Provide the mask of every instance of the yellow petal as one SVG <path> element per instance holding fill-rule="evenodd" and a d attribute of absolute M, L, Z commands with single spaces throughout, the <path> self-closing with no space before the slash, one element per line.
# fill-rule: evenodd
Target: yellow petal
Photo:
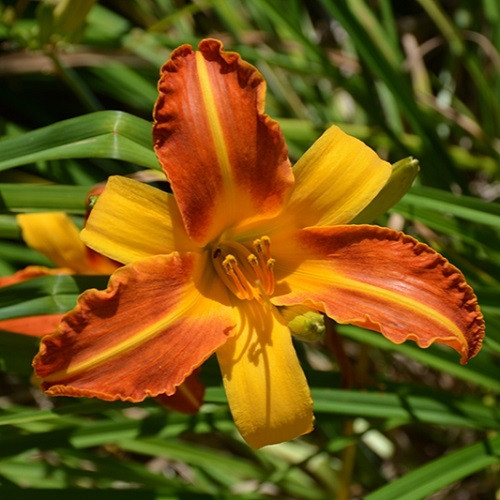
<path fill-rule="evenodd" d="M 293 170 L 295 175 L 296 185 L 287 208 L 288 213 L 292 212 L 297 228 L 315 225 L 326 226 L 344 224 L 350 221 L 364 208 L 370 203 L 386 183 L 391 174 L 391 166 L 388 162 L 381 160 L 373 150 L 357 139 L 344 133 L 340 128 L 332 125 L 299 160 Z"/>
<path fill-rule="evenodd" d="M 239 331 L 217 350 L 217 355 L 223 376 L 227 396 L 233 417 L 241 434 L 250 446 L 256 448 L 289 440 L 311 431 L 313 422 L 312 403 L 308 386 L 294 350 L 289 329 L 277 319 L 276 311 L 254 301 L 246 302 L 239 302 L 240 320 Z"/>
<path fill-rule="evenodd" d="M 111 176 L 106 186 L 95 205 L 81 234 L 81 238 L 89 247 L 106 256 L 119 262 L 126 264 L 148 256 L 170 253 L 174 250 L 189 250 L 191 245 L 185 233 L 181 221 L 174 222 L 178 215 L 176 205 L 172 195 L 145 184 L 120 176 Z"/>
<path fill-rule="evenodd" d="M 85 248 L 80 238 L 78 229 L 71 220 L 65 213 L 55 212 L 51 213 L 39 213 L 21 214 L 17 215 L 17 222 L 21 228 L 23 237 L 28 246 L 38 251 L 47 257 L 59 267 L 68 268 L 77 273 L 90 273 L 92 270 L 87 261 L 85 255 Z"/>

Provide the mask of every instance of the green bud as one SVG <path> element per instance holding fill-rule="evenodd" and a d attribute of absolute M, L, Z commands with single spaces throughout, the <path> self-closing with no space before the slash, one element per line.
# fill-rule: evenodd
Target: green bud
<path fill-rule="evenodd" d="M 410 188 L 419 170 L 419 164 L 418 160 L 411 157 L 407 157 L 397 162 L 392 165 L 392 172 L 390 177 L 386 184 L 368 206 L 355 217 L 351 222 L 357 224 L 370 223 L 383 214 L 398 202 Z"/>
<path fill-rule="evenodd" d="M 300 340 L 311 342 L 321 340 L 325 331 L 324 319 L 323 315 L 304 306 L 280 307 L 280 312 L 287 323 L 287 325 L 291 332 L 291 334 Z"/>

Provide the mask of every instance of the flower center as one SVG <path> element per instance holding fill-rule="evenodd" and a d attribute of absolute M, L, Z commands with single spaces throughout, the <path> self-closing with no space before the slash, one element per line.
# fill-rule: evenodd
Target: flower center
<path fill-rule="evenodd" d="M 271 295 L 274 291 L 274 275 L 273 268 L 275 262 L 270 253 L 270 240 L 267 235 L 255 240 L 250 246 L 230 241 L 224 241 L 219 243 L 212 252 L 212 259 L 217 273 L 228 288 L 239 298 L 249 300 L 256 299 L 261 303 L 265 296 Z"/>

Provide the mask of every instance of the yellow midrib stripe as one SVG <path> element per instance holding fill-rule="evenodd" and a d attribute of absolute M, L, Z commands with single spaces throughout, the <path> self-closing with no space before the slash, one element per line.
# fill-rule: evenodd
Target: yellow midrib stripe
<path fill-rule="evenodd" d="M 205 60 L 201 52 L 196 51 L 196 63 L 202 96 L 207 116 L 208 123 L 211 133 L 214 146 L 222 173 L 223 181 L 226 186 L 231 184 L 231 166 L 228 153 L 226 146 L 225 139 L 216 104 Z"/>
<path fill-rule="evenodd" d="M 114 357 L 116 357 L 134 348 L 153 337 L 162 331 L 169 325 L 176 321 L 179 317 L 184 316 L 186 312 L 192 304 L 192 301 L 183 301 L 174 313 L 170 313 L 166 316 L 137 333 L 116 345 L 101 352 L 85 361 L 69 366 L 65 369 L 56 372 L 43 378 L 43 381 L 51 382 L 64 379 L 94 368 L 98 365 L 103 363 Z"/>
<path fill-rule="evenodd" d="M 372 285 L 363 283 L 346 277 L 340 274 L 328 272 L 330 284 L 339 288 L 343 288 L 349 291 L 359 291 L 366 294 L 380 297 L 384 300 L 398 304 L 403 306 L 410 311 L 414 311 L 419 314 L 429 317 L 460 338 L 462 342 L 466 343 L 466 340 L 462 332 L 451 320 L 434 309 L 416 300 L 401 294 L 382 288 Z M 317 271 L 325 275 L 325 270 L 321 269 Z M 314 273 L 306 273 L 312 275 Z"/>

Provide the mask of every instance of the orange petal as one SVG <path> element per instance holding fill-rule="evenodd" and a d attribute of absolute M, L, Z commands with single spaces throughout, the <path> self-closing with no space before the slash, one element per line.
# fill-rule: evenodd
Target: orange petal
<path fill-rule="evenodd" d="M 23 317 L 9 319 L 0 321 L 0 330 L 5 330 L 14 333 L 32 336 L 41 337 L 45 335 L 53 333 L 56 329 L 63 315 L 64 314 L 49 314 L 51 315 L 46 315 Z"/>
<path fill-rule="evenodd" d="M 61 274 L 72 274 L 71 270 L 66 268 L 58 269 L 49 268 L 42 266 L 29 266 L 21 270 L 20 270 L 9 276 L 0 277 L 0 287 L 2 287 L 25 281 L 31 279 L 39 277 L 48 275 Z"/>
<path fill-rule="evenodd" d="M 159 86 L 159 95 L 154 112 L 155 122 L 153 132 L 155 150 L 161 164 L 171 183 L 188 232 L 192 239 L 202 245 L 213 239 L 226 228 L 244 220 L 268 218 L 279 212 L 293 180 L 285 143 L 279 125 L 264 114 L 265 82 L 259 72 L 235 53 L 223 51 L 221 42 L 210 39 L 200 42 L 198 51 L 193 51 L 190 45 L 183 45 L 173 52 L 169 61 L 163 66 Z"/>
<path fill-rule="evenodd" d="M 226 290 L 211 269 L 203 266 L 204 258 L 198 255 L 173 253 L 145 258 L 119 269 L 112 275 L 107 290 L 88 290 L 82 294 L 75 309 L 64 317 L 56 334 L 47 336 L 42 341 L 40 351 L 34 361 L 35 372 L 42 380 L 42 389 L 51 395 L 96 397 L 106 400 L 120 399 L 137 402 L 148 396 L 172 395 L 187 376 L 221 345 L 225 342 L 235 323 Z"/>
<path fill-rule="evenodd" d="M 421 348 L 436 342 L 451 346 L 461 354 L 463 363 L 476 354 L 480 348 L 484 334 L 484 323 L 473 291 L 467 284 L 462 274 L 443 257 L 429 247 L 402 233 L 377 226 L 361 225 L 318 228 L 309 228 L 281 241 L 273 240 L 273 256 L 276 260 L 275 271 L 279 284 L 272 302 L 277 305 L 308 304 L 324 312 L 339 323 L 350 323 L 381 332 L 390 340 L 398 344 L 408 339 L 416 341 Z"/>
<path fill-rule="evenodd" d="M 313 422 L 312 403 L 306 379 L 298 361 L 293 345 L 289 329 L 278 319 L 278 315 L 274 308 L 259 304 L 255 301 L 240 301 L 238 308 L 241 315 L 238 332 L 216 351 L 223 376 L 224 384 L 230 408 L 236 424 L 243 438 L 254 448 L 290 440 L 311 431 Z"/>
<path fill-rule="evenodd" d="M 0 321 L 0 330 L 4 330 L 15 333 L 33 336 L 42 336 L 54 332 L 63 314 L 51 314 L 49 315 L 42 315 L 14 318 L 3 320 Z M 43 276 L 57 274 L 70 274 L 72 270 L 66 269 L 52 269 L 41 266 L 28 266 L 28 267 L 15 273 L 12 276 L 0 277 L 0 287 L 8 286 L 17 283 Z"/>
<path fill-rule="evenodd" d="M 199 379 L 197 374 L 198 370 L 195 370 L 192 374 L 187 377 L 183 383 L 179 386 L 174 394 L 170 396 L 164 394 L 158 395 L 155 399 L 157 402 L 170 409 L 185 414 L 196 414 L 203 403 L 205 388 Z"/>

